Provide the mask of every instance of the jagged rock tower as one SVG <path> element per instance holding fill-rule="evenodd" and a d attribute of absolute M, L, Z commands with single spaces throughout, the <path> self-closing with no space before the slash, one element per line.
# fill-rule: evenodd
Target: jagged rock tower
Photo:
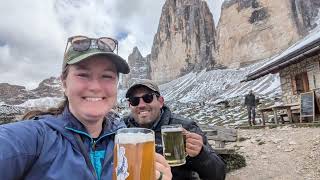
<path fill-rule="evenodd" d="M 151 52 L 150 63 L 151 70 L 150 77 L 159 84 L 167 82 L 185 74 L 186 73 L 194 70 L 197 71 L 206 68 L 212 68 L 215 63 L 214 59 L 215 35 L 215 28 L 212 15 L 205 1 L 199 0 L 167 0 L 163 6 L 157 33 L 155 34 Z"/>

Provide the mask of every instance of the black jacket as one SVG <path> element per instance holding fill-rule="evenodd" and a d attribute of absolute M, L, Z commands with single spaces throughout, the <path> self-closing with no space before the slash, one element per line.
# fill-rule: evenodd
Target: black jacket
<path fill-rule="evenodd" d="M 161 125 L 177 124 L 181 124 L 187 130 L 202 135 L 204 142 L 203 148 L 198 156 L 194 157 L 186 157 L 186 164 L 181 166 L 175 167 L 171 167 L 172 172 L 173 176 L 173 180 L 190 180 L 194 179 L 192 174 L 193 171 L 198 173 L 199 177 L 204 180 L 221 180 L 225 179 L 226 170 L 226 166 L 223 160 L 216 154 L 212 148 L 208 143 L 206 136 L 204 134 L 194 121 L 184 118 L 172 113 L 168 107 L 164 106 L 163 109 L 160 120 L 154 124 L 152 128 L 155 132 L 156 152 L 162 154 L 163 152 L 162 146 L 161 131 Z M 135 127 L 139 126 L 135 123 L 133 118 L 131 116 L 123 118 L 128 127 Z"/>
<path fill-rule="evenodd" d="M 245 105 L 248 106 L 256 106 L 256 102 L 255 95 L 253 94 L 247 94 L 245 97 Z"/>

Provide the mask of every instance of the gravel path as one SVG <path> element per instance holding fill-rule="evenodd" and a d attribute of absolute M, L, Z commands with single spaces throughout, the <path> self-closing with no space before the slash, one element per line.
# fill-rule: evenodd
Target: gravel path
<path fill-rule="evenodd" d="M 270 129 L 238 130 L 238 136 L 240 140 L 238 142 L 229 144 L 226 146 L 238 148 L 238 152 L 243 155 L 246 159 L 247 166 L 227 174 L 226 180 L 307 180 L 320 180 L 320 128 L 294 128 L 285 126 L 272 129 Z"/>

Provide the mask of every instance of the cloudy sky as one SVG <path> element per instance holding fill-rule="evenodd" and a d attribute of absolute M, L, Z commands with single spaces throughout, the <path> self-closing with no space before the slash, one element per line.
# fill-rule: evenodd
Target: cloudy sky
<path fill-rule="evenodd" d="M 108 36 L 117 38 L 119 42 L 119 54 L 126 59 L 132 50 L 134 46 L 138 47 L 143 56 L 150 54 L 153 37 L 157 29 L 162 7 L 166 0 L 58 0 L 2 0 L 0 3 L 0 83 L 7 83 L 26 86 L 29 89 L 35 88 L 40 81 L 51 76 L 59 76 L 63 53 L 67 37 L 74 35 L 86 35 L 92 37 Z M 220 13 L 221 4 L 223 0 L 206 0 L 214 17 L 215 23 L 217 23 Z"/>

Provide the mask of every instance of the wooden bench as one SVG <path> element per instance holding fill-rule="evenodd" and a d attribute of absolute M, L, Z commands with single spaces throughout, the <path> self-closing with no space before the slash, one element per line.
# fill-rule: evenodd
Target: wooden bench
<path fill-rule="evenodd" d="M 293 119 L 292 116 L 294 115 L 296 115 L 291 112 L 293 111 L 295 112 L 300 110 L 300 106 L 298 103 L 294 103 L 286 104 L 279 103 L 277 104 L 267 107 L 259 109 L 259 110 L 261 113 L 263 124 L 264 126 L 266 121 L 264 114 L 264 113 L 269 112 L 273 112 L 273 117 L 275 124 L 278 124 L 278 115 L 280 115 L 279 117 L 281 120 L 283 124 L 284 122 L 284 121 L 283 117 L 287 116 L 290 123 L 293 123 Z M 280 112 L 280 114 L 277 113 Z"/>
<path fill-rule="evenodd" d="M 290 107 L 291 111 L 292 118 L 292 122 L 296 122 L 294 121 L 298 122 L 300 118 L 299 119 L 300 115 L 300 105 L 298 104 L 295 105 L 294 103 L 294 105 Z M 280 110 L 278 115 L 280 116 L 280 119 L 283 125 L 286 122 L 289 122 L 290 124 L 290 119 L 288 118 L 288 121 L 285 121 L 284 118 L 284 117 L 288 117 L 288 114 L 287 111 L 283 110 Z"/>
<path fill-rule="evenodd" d="M 219 126 L 214 126 L 216 127 L 211 127 L 213 128 L 203 130 L 203 131 L 206 135 L 209 142 L 209 143 L 218 154 L 232 154 L 236 151 L 235 150 L 234 148 L 225 148 L 225 143 L 228 142 L 233 142 L 237 141 L 237 130 L 235 129 L 227 128 Z"/>

